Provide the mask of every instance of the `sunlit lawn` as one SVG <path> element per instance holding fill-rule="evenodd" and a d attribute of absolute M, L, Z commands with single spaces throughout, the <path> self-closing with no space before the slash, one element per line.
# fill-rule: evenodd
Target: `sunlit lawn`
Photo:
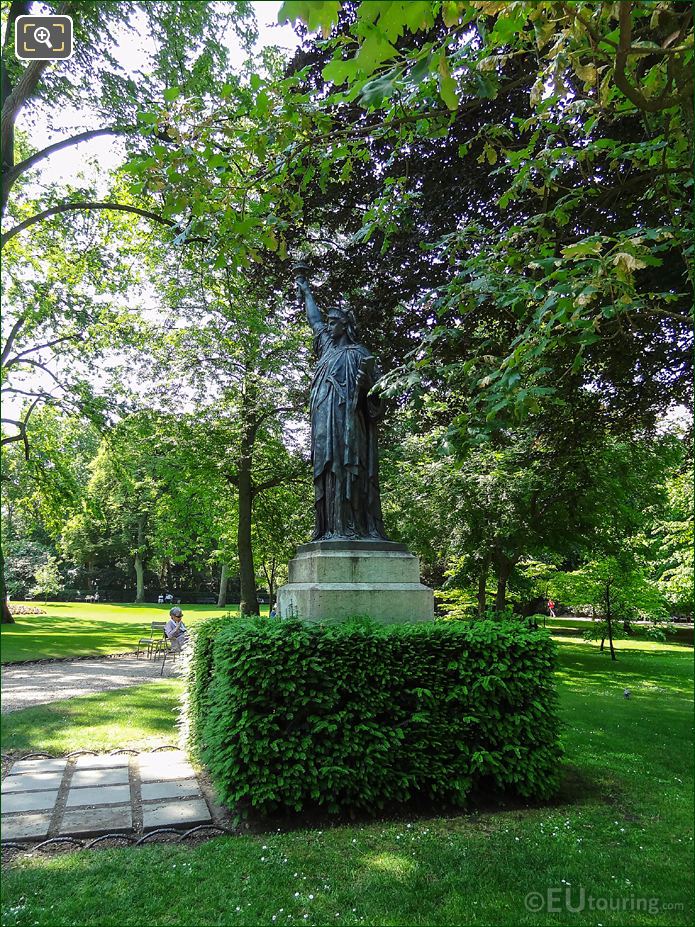
<path fill-rule="evenodd" d="M 45 615 L 15 616 L 15 624 L 0 626 L 2 663 L 50 658 L 63 658 L 135 651 L 138 637 L 149 630 L 150 621 L 164 621 L 168 616 L 169 606 L 156 604 L 56 603 L 34 602 L 21 604 L 36 605 L 46 611 Z M 182 605 L 186 625 L 192 626 L 204 617 L 215 615 L 238 615 L 238 605 L 233 605 L 222 609 L 214 605 Z M 548 627 L 557 635 L 564 628 L 586 629 L 589 623 L 576 619 L 546 619 Z M 268 614 L 268 606 L 261 606 L 261 614 Z"/>
<path fill-rule="evenodd" d="M 36 605 L 45 611 L 46 615 L 19 615 L 15 617 L 15 624 L 1 625 L 2 663 L 47 658 L 99 655 L 135 651 L 139 637 L 149 629 L 150 622 L 167 620 L 170 606 L 153 604 L 57 603 L 35 601 L 21 604 Z M 190 627 L 203 617 L 214 615 L 238 614 L 237 604 L 223 609 L 213 605 L 182 605 L 185 623 Z"/>
<path fill-rule="evenodd" d="M 76 750 L 87 749 L 105 752 L 125 747 L 145 750 L 175 742 L 177 738 L 176 722 L 184 685 L 182 680 L 175 678 L 162 678 L 155 682 L 59 701 L 6 713 L 1 716 L 1 746 L 4 753 L 24 753 L 42 751 L 60 755 Z"/>
<path fill-rule="evenodd" d="M 546 806 L 500 805 L 460 814 L 435 812 L 425 817 L 406 812 L 397 819 L 278 832 L 274 826 L 265 835 L 217 838 L 195 848 L 169 845 L 25 859 L 4 875 L 3 923 L 7 925 L 273 925 L 278 924 L 475 925 L 684 925 L 692 922 L 693 854 L 692 648 L 633 641 L 619 643 L 619 661 L 614 663 L 594 645 L 569 637 L 560 639 L 559 689 L 566 751 L 564 785 L 555 803 Z M 75 742 L 88 743 L 74 713 L 69 720 Z M 525 902 L 531 892 L 540 893 L 542 909 L 529 911 Z M 110 694 L 108 712 L 116 719 L 122 691 Z M 546 911 L 548 888 L 560 899 L 558 913 Z M 89 709 L 83 723 L 91 724 L 95 716 Z M 46 743 L 37 729 L 37 742 Z"/>

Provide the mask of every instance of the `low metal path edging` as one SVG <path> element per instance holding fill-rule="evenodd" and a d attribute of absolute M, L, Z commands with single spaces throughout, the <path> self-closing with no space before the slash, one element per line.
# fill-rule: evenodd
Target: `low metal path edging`
<path fill-rule="evenodd" d="M 81 839 L 68 835 L 51 837 L 33 845 L 24 842 L 0 840 L 0 850 L 12 850 L 18 853 L 32 854 L 36 852 L 45 853 L 48 848 L 63 844 L 69 844 L 77 850 L 85 849 L 90 850 L 107 841 L 123 841 L 127 846 L 138 847 L 147 844 L 154 838 L 158 839 L 166 835 L 176 835 L 175 843 L 182 843 L 195 835 L 203 837 L 205 831 L 208 838 L 223 835 L 236 836 L 237 832 L 227 827 L 213 823 L 197 825 L 184 831 L 173 827 L 158 828 L 138 837 L 121 833 L 106 833 L 95 838 Z M 179 750 L 178 745 L 166 744 L 144 751 L 133 748 L 120 748 L 103 754 L 95 750 L 84 749 L 72 751 L 64 755 L 66 759 L 86 755 L 104 755 L 113 756 L 121 754 L 139 755 L 143 753 L 155 753 L 170 750 Z M 21 755 L 0 754 L 2 759 L 9 762 L 38 758 L 59 758 L 56 754 L 46 751 L 39 751 Z"/>
<path fill-rule="evenodd" d="M 3 841 L 0 845 L 0 849 L 5 850 L 11 849 L 27 853 L 44 852 L 45 848 L 59 844 L 72 844 L 78 849 L 92 849 L 99 843 L 110 840 L 117 840 L 124 841 L 127 845 L 135 847 L 141 846 L 147 843 L 153 838 L 158 838 L 164 835 L 177 835 L 176 843 L 182 843 L 194 835 L 202 836 L 201 831 L 207 831 L 210 838 L 221 835 L 235 836 L 236 832 L 220 825 L 210 824 L 205 824 L 183 831 L 170 827 L 161 828 L 151 831 L 139 838 L 119 833 L 105 834 L 93 839 L 86 840 L 68 836 L 61 836 L 50 838 L 32 846 L 14 841 Z"/>

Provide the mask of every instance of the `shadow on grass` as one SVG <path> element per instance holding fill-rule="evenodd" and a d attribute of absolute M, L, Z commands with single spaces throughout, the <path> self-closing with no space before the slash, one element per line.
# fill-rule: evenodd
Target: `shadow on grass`
<path fill-rule="evenodd" d="M 451 822 L 469 823 L 483 815 L 493 825 L 496 818 L 505 821 L 510 813 L 524 813 L 535 810 L 577 807 L 592 804 L 614 804 L 619 798 L 621 791 L 613 780 L 608 781 L 599 775 L 593 776 L 572 763 L 563 763 L 561 778 L 557 794 L 545 800 L 531 800 L 522 798 L 511 792 L 502 791 L 488 783 L 483 783 L 472 793 L 464 806 L 450 804 L 422 795 L 415 796 L 408 802 L 387 805 L 376 815 L 372 812 L 353 812 L 331 813 L 319 807 L 307 808 L 300 812 L 293 811 L 262 814 L 242 802 L 227 811 L 230 822 L 244 821 L 244 831 L 261 834 L 307 830 L 325 830 L 333 827 L 367 825 L 375 822 L 396 823 L 403 821 L 429 822 L 445 818 Z"/>

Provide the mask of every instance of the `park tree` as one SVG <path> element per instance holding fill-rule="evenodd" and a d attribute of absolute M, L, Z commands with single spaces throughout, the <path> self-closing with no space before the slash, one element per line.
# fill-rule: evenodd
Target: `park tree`
<path fill-rule="evenodd" d="M 47 557 L 57 553 L 57 545 L 65 520 L 80 507 L 83 491 L 89 478 L 88 465 L 96 450 L 98 439 L 96 430 L 76 416 L 69 416 L 55 406 L 47 405 L 37 410 L 28 427 L 27 437 L 34 451 L 27 458 L 23 445 L 12 442 L 2 452 L 2 568 L 8 565 L 7 590 L 3 572 L 3 622 L 12 619 L 6 604 L 6 590 L 14 595 L 18 588 L 28 589 L 36 571 Z"/>
<path fill-rule="evenodd" d="M 667 498 L 666 504 L 653 520 L 650 535 L 652 550 L 651 561 L 659 589 L 675 613 L 692 617 L 695 598 L 693 587 L 695 572 L 693 561 L 693 485 L 690 461 L 686 459 L 684 468 L 667 479 L 665 487 Z"/>
<path fill-rule="evenodd" d="M 210 568 L 213 549 L 219 552 L 232 511 L 227 504 L 214 457 L 205 451 L 202 429 L 190 418 L 142 412 L 127 417 L 105 435 L 91 468 L 91 478 L 85 492 L 81 509 L 65 524 L 62 537 L 62 550 L 65 557 L 85 568 L 89 577 L 114 566 L 135 577 L 136 601 L 144 601 L 146 574 L 156 575 L 161 589 L 172 586 L 172 570 L 184 564 L 188 575 Z"/>
<path fill-rule="evenodd" d="M 64 582 L 60 572 L 58 561 L 56 557 L 49 556 L 41 566 L 36 570 L 35 577 L 35 584 L 31 591 L 31 596 L 42 596 L 46 605 L 49 596 L 58 594 L 63 588 Z"/>
<path fill-rule="evenodd" d="M 651 581 L 629 550 L 624 550 L 620 556 L 608 556 L 589 561 L 577 571 L 557 573 L 550 583 L 551 595 L 569 605 L 591 607 L 598 622 L 587 632 L 590 639 L 600 638 L 600 651 L 608 640 L 611 661 L 617 660 L 613 639 L 623 635 L 625 624 L 636 618 L 649 618 L 657 622 L 665 616 L 665 601 L 655 583 Z"/>
<path fill-rule="evenodd" d="M 236 515 L 235 558 L 239 568 L 242 613 L 258 614 L 253 535 L 254 506 L 261 495 L 280 486 L 303 482 L 308 466 L 298 449 L 290 449 L 292 419 L 302 413 L 306 398 L 308 359 L 306 326 L 297 322 L 297 306 L 280 291 L 274 291 L 262 268 L 240 272 L 220 264 L 221 244 L 213 248 L 195 243 L 183 253 L 163 256 L 156 276 L 166 319 L 152 333 L 152 355 L 142 379 L 150 377 L 152 401 L 167 409 L 185 404 L 194 409 L 199 428 L 192 454 L 215 461 L 219 478 L 226 484 L 226 495 L 233 501 Z M 199 178 L 200 190 L 205 189 L 207 178 Z"/>
<path fill-rule="evenodd" d="M 152 551 L 151 537 L 153 517 L 159 494 L 156 458 L 151 441 L 153 430 L 146 415 L 126 418 L 103 438 L 91 467 L 92 472 L 86 491 L 83 509 L 68 526 L 63 546 L 66 552 L 88 564 L 98 550 L 109 559 L 124 562 L 131 566 L 136 578 L 136 602 L 144 601 L 144 576 Z"/>
<path fill-rule="evenodd" d="M 74 53 L 71 59 L 51 65 L 51 61 L 21 61 L 14 53 L 14 26 L 17 16 L 34 13 L 32 2 L 2 2 L 3 27 L 2 90 L 3 213 L 13 205 L 9 195 L 26 180 L 27 174 L 55 154 L 100 136 L 121 136 L 127 141 L 137 137 L 139 114 L 150 100 L 163 98 L 165 91 L 182 85 L 194 92 L 206 92 L 217 76 L 229 68 L 229 50 L 219 39 L 231 28 L 247 48 L 255 36 L 255 22 L 251 5 L 243 0 L 222 5 L 192 0 L 157 2 L 51 3 L 42 5 L 42 13 L 70 14 L 74 24 Z M 65 125 L 51 123 L 57 138 L 39 151 L 15 151 L 17 121 L 34 120 L 39 112 L 60 113 Z M 6 240 L 25 229 L 54 215 L 88 209 L 123 209 L 138 212 L 137 208 L 128 203 L 73 201 L 68 197 L 30 215 L 6 232 Z M 153 38 L 155 48 L 144 68 L 133 75 L 127 73 L 114 48 L 113 37 L 117 36 L 125 45 L 132 30 L 141 29 Z M 92 123 L 76 134 L 65 135 L 73 113 Z M 161 142 L 168 143 L 169 135 L 163 132 Z"/>
<path fill-rule="evenodd" d="M 218 39 L 231 26 L 247 44 L 256 33 L 250 4 L 241 2 L 218 5 L 201 2 L 62 4 L 55 12 L 69 12 L 73 19 L 75 52 L 71 59 L 49 68 L 50 61 L 21 62 L 14 54 L 14 23 L 17 16 L 31 12 L 31 2 L 2 3 L 4 24 L 2 78 L 3 217 L 8 221 L 2 238 L 4 266 L 12 268 L 12 284 L 6 296 L 7 314 L 2 360 L 8 374 L 28 365 L 43 372 L 53 386 L 56 372 L 46 369 L 56 353 L 74 358 L 91 339 L 93 323 L 84 300 L 75 293 L 75 281 L 84 277 L 90 249 L 82 262 L 68 252 L 61 261 L 65 226 L 85 232 L 74 248 L 80 251 L 94 232 L 94 221 L 84 217 L 101 215 L 107 224 L 122 214 L 150 219 L 170 229 L 178 224 L 138 205 L 117 182 L 109 182 L 110 195 L 100 199 L 93 189 L 48 184 L 43 191 L 34 182 L 44 163 L 57 153 L 106 134 L 124 138 L 127 151 L 142 145 L 140 113 L 148 100 L 163 99 L 172 86 L 184 84 L 193 92 L 207 91 L 216 74 L 229 68 L 228 50 Z M 148 66 L 135 79 L 126 73 L 106 40 L 113 32 L 127 41 L 128 30 L 143 19 L 156 44 Z M 57 138 L 39 152 L 31 149 L 24 130 L 15 130 L 18 120 L 33 121 L 56 111 L 86 121 L 84 130 L 68 136 L 50 119 Z M 4 440 L 25 440 L 26 421 L 35 407 L 45 401 L 78 403 L 87 388 L 87 381 L 72 381 L 47 400 L 46 389 L 34 391 L 13 434 L 4 435 Z M 94 297 L 112 293 L 119 275 L 112 254 L 92 256 L 88 284 Z M 32 263 L 34 273 L 17 273 L 14 269 Z M 35 255 L 47 252 L 39 270 Z M 91 302 L 92 315 L 104 317 Z M 159 143 L 172 141 L 164 131 Z M 27 247 L 24 231 L 32 229 Z M 122 227 L 110 240 L 122 236 Z"/>
<path fill-rule="evenodd" d="M 646 551 L 645 532 L 649 532 L 665 501 L 664 477 L 679 466 L 681 451 L 678 438 L 669 434 L 655 438 L 618 438 L 589 425 L 590 416 L 580 408 L 574 420 L 568 407 L 564 417 L 531 415 L 525 428 L 511 426 L 491 441 L 463 447 L 449 440 L 446 424 L 436 425 L 446 406 L 432 395 L 419 411 L 410 408 L 394 416 L 382 468 L 383 500 L 387 528 L 393 537 L 403 541 L 423 558 L 426 574 L 451 597 L 477 601 L 477 614 L 485 613 L 492 586 L 495 610 L 504 611 L 509 587 L 532 598 L 547 591 L 532 578 L 547 580 L 556 570 L 571 571 L 600 556 L 614 556 L 634 537 Z M 652 569 L 645 552 L 644 569 Z"/>
<path fill-rule="evenodd" d="M 98 218 L 140 217 L 176 231 L 177 223 L 137 204 L 122 187 L 111 182 L 108 194 L 97 194 L 93 185 L 78 187 L 35 183 L 54 156 L 100 136 L 117 136 L 137 146 L 141 123 L 138 115 L 151 99 L 161 99 L 180 83 L 204 92 L 218 73 L 228 69 L 228 52 L 218 39 L 231 26 L 247 46 L 256 32 L 250 3 L 238 2 L 221 5 L 200 2 L 108 3 L 70 3 L 42 5 L 41 12 L 69 13 L 73 19 L 75 52 L 69 62 L 21 61 L 14 53 L 14 27 L 17 16 L 35 12 L 35 4 L 14 0 L 2 3 L 1 143 L 3 166 L 1 209 L 3 224 L 2 245 L 4 262 L 2 376 L 4 401 L 26 398 L 3 418 L 2 446 L 20 441 L 29 454 L 28 427 L 33 411 L 48 403 L 79 411 L 91 420 L 102 423 L 109 389 L 95 395 L 93 374 L 106 346 L 114 347 L 126 337 L 127 323 L 121 308 L 98 302 L 124 289 L 123 265 L 113 259 L 113 241 L 122 235 L 123 225 L 110 237 L 111 255 L 95 254 L 94 236 Z M 136 77 L 127 74 L 111 50 L 110 36 L 120 34 L 127 43 L 128 30 L 143 19 L 156 47 L 149 63 Z M 55 136 L 38 151 L 29 142 L 25 126 L 46 118 Z M 85 123 L 74 133 L 74 121 Z M 172 141 L 165 131 L 159 141 Z"/>
<path fill-rule="evenodd" d="M 495 194 L 473 215 L 422 241 L 433 264 L 448 268 L 448 279 L 417 297 L 430 306 L 430 322 L 422 342 L 393 385 L 396 390 L 448 374 L 457 376 L 463 401 L 450 426 L 464 440 L 505 427 L 510 418 L 521 419 L 550 398 L 561 404 L 569 392 L 600 389 L 611 398 L 605 417 L 614 427 L 652 426 L 667 405 L 689 397 L 691 255 L 689 166 L 692 148 L 692 14 L 680 4 L 610 3 L 568 5 L 463 3 L 374 5 L 307 4 L 288 2 L 280 14 L 334 34 L 332 59 L 323 67 L 323 77 L 335 85 L 326 102 L 349 110 L 357 100 L 388 134 L 390 149 L 381 193 L 368 203 L 359 240 L 377 236 L 387 254 L 398 227 L 407 226 L 421 205 L 423 189 L 411 184 L 407 154 L 422 137 L 450 136 L 480 100 L 500 100 L 513 87 L 525 87 L 526 103 L 500 119 L 486 122 L 458 145 L 459 171 L 465 177 L 471 153 L 496 180 L 485 188 Z M 366 140 L 358 147 L 361 122 L 343 129 L 351 144 L 336 154 L 336 170 L 369 150 Z"/>

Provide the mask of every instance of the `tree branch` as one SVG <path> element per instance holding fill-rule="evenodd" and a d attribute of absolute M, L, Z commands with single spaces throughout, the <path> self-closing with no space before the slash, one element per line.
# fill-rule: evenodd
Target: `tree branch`
<path fill-rule="evenodd" d="M 66 335 L 49 342 L 28 348 L 20 352 L 10 359 L 6 366 L 9 366 L 17 362 L 22 358 L 29 354 L 34 353 L 40 350 L 53 347 L 58 344 L 67 341 L 77 341 L 81 340 L 79 335 Z M 3 363 L 5 358 L 3 357 Z"/>
<path fill-rule="evenodd" d="M 0 392 L 1 394 L 10 393 L 25 396 L 29 398 L 42 398 L 48 400 L 54 400 L 58 398 L 45 391 L 29 391 L 20 389 L 15 387 L 5 386 Z"/>
<path fill-rule="evenodd" d="M 297 472 L 274 477 L 252 486 L 251 492 L 254 497 L 267 489 L 282 485 L 301 482 L 304 478 L 305 474 Z"/>
<path fill-rule="evenodd" d="M 25 324 L 26 318 L 21 316 L 14 324 L 9 334 L 2 352 L 1 361 L 3 366 L 12 348 L 15 339 L 21 327 Z"/>
<path fill-rule="evenodd" d="M 19 432 L 15 435 L 3 437 L 0 443 L 3 446 L 7 444 L 16 442 L 21 440 L 24 444 L 25 459 L 29 461 L 30 451 L 27 433 L 27 426 L 31 415 L 36 406 L 41 402 L 41 398 L 37 398 L 30 406 L 23 420 L 19 421 L 10 419 L 1 419 L 5 423 L 16 425 Z"/>
<path fill-rule="evenodd" d="M 657 97 L 650 99 L 630 83 L 626 73 L 627 60 L 632 48 L 632 0 L 622 0 L 618 5 L 620 30 L 619 41 L 615 59 L 614 74 L 615 84 L 635 106 L 646 112 L 659 112 L 679 103 L 682 98 L 689 97 L 693 81 L 686 81 L 683 87 L 675 93 L 668 93 L 672 82 L 669 78 L 663 92 Z"/>
<path fill-rule="evenodd" d="M 64 385 L 52 371 L 44 364 L 36 360 L 29 358 L 25 358 L 17 363 L 28 364 L 37 367 L 47 373 L 62 389 L 66 389 Z M 14 364 L 15 360 L 14 358 L 5 365 L 5 369 Z"/>
<path fill-rule="evenodd" d="M 33 93 L 43 73 L 51 62 L 47 60 L 35 60 L 30 63 L 15 86 L 8 95 L 3 105 L 0 120 L 0 144 L 4 153 L 5 163 L 11 165 L 13 161 L 12 150 L 7 147 L 12 139 L 15 121 L 19 111 Z"/>
<path fill-rule="evenodd" d="M 63 149 L 100 136 L 111 134 L 125 134 L 134 130 L 136 126 L 128 126 L 120 127 L 116 126 L 86 131 L 59 141 L 39 151 L 13 166 L 5 175 L 3 183 L 7 185 L 8 191 L 18 177 L 42 160 Z"/>
<path fill-rule="evenodd" d="M 3 246 L 16 235 L 35 224 L 54 215 L 72 211 L 91 210 L 106 210 L 127 212 L 136 214 L 171 228 L 179 230 L 179 225 L 175 222 L 150 211 L 136 207 L 123 204 L 104 202 L 85 202 L 70 203 L 49 208 L 28 218 L 1 236 L 0 245 Z M 187 243 L 197 241 L 205 242 L 207 239 L 195 237 L 187 239 Z"/>

